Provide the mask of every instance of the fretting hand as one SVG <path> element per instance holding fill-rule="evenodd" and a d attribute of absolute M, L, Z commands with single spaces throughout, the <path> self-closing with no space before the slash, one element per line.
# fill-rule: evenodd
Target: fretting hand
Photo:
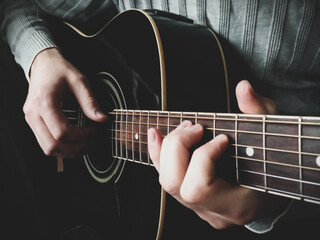
<path fill-rule="evenodd" d="M 170 194 L 183 204 L 194 211 L 203 219 L 217 229 L 221 229 L 229 227 L 233 225 L 243 225 L 252 222 L 253 220 L 274 214 L 278 214 L 285 209 L 288 203 L 288 199 L 268 194 L 231 184 L 216 175 L 216 162 L 224 160 L 219 158 L 222 156 L 228 144 L 228 138 L 224 135 L 220 135 L 207 143 L 199 147 L 190 155 L 190 149 L 200 142 L 203 135 L 203 129 L 201 125 L 197 124 L 193 125 L 190 121 L 184 121 L 173 131 L 163 139 L 161 134 L 157 129 L 153 128 L 149 129 L 148 134 L 148 146 L 151 158 L 159 174 L 159 180 L 164 190 Z M 239 107 L 242 112 L 249 114 L 253 113 L 258 114 L 276 114 L 276 109 L 275 105 L 271 100 L 258 95 L 252 88 L 248 81 L 242 81 L 237 85 L 236 94 Z"/>

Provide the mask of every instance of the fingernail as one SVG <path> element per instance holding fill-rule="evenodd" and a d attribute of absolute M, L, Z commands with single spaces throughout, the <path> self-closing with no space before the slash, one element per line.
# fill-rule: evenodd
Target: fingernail
<path fill-rule="evenodd" d="M 195 124 L 191 126 L 190 125 L 189 129 L 195 131 L 197 131 L 203 127 L 199 124 Z"/>
<path fill-rule="evenodd" d="M 148 142 L 151 143 L 155 142 L 156 138 L 156 135 L 154 131 L 152 130 L 154 129 L 148 129 Z"/>
<path fill-rule="evenodd" d="M 103 118 L 107 117 L 104 113 L 98 110 L 95 112 L 95 115 L 99 118 Z"/>
<path fill-rule="evenodd" d="M 217 135 L 214 139 L 210 140 L 213 141 L 215 138 L 215 141 L 218 141 L 229 142 L 229 139 L 227 135 L 223 134 L 221 134 Z"/>
<path fill-rule="evenodd" d="M 191 121 L 187 120 L 184 120 L 184 121 L 180 123 L 177 127 L 177 129 L 182 129 L 192 125 Z"/>

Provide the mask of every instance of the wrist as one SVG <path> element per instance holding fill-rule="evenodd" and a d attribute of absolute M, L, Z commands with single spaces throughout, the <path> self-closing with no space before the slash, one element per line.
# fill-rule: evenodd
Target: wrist
<path fill-rule="evenodd" d="M 32 79 L 32 74 L 42 65 L 55 56 L 61 56 L 60 50 L 58 48 L 54 47 L 50 47 L 42 50 L 36 55 L 30 67 L 29 74 L 29 78 Z"/>

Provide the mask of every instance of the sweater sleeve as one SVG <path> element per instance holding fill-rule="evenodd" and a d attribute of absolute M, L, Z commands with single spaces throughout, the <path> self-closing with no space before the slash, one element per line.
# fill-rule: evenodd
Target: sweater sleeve
<path fill-rule="evenodd" d="M 2 22 L 1 31 L 2 36 L 9 45 L 17 63 L 22 67 L 28 80 L 29 78 L 29 71 L 32 63 L 36 55 L 43 50 L 48 48 L 57 47 L 54 42 L 52 37 L 46 25 L 43 12 L 39 8 L 32 0 L 17 0 L 13 1 L 9 0 L 5 0 L 1 9 Z"/>
<path fill-rule="evenodd" d="M 54 42 L 53 38 L 47 26 L 46 17 L 51 16 L 76 23 L 83 24 L 88 27 L 98 26 L 107 22 L 118 13 L 117 2 L 113 0 L 101 1 L 81 0 L 76 4 L 72 1 L 59 0 L 55 1 L 33 0 L 5 0 L 1 9 L 1 23 L 2 21 L 1 31 L 2 37 L 6 40 L 9 45 L 17 63 L 22 67 L 28 80 L 30 68 L 34 59 L 38 53 L 47 48 L 58 47 Z"/>

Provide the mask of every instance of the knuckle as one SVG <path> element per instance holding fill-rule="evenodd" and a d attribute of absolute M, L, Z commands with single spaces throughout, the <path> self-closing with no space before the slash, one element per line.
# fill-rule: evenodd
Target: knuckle
<path fill-rule="evenodd" d="M 182 186 L 180 192 L 181 198 L 187 203 L 191 205 L 201 205 L 205 202 L 206 196 L 206 194 L 198 190 L 200 189 L 195 186 L 194 185 L 186 187 Z"/>
<path fill-rule="evenodd" d="M 68 80 L 69 78 L 69 81 L 73 84 L 77 82 L 82 82 L 86 84 L 87 82 L 87 78 L 82 73 L 78 72 L 71 72 L 71 75 L 70 73 Z"/>
<path fill-rule="evenodd" d="M 51 143 L 43 147 L 42 148 L 43 151 L 45 155 L 50 156 L 54 156 L 56 153 L 58 149 L 58 143 L 54 142 L 55 143 Z"/>
<path fill-rule="evenodd" d="M 177 146 L 182 143 L 182 139 L 183 141 L 181 134 L 177 134 L 173 133 L 174 134 L 170 134 L 165 137 L 163 141 L 164 146 Z"/>
<path fill-rule="evenodd" d="M 165 178 L 160 175 L 159 177 L 159 181 L 164 190 L 168 193 L 173 196 L 176 196 L 179 192 L 179 183 L 178 185 L 177 181 L 172 180 L 168 178 Z"/>
<path fill-rule="evenodd" d="M 67 132 L 67 125 L 65 124 L 61 124 L 61 125 L 56 127 L 52 132 L 53 137 L 58 141 L 64 140 L 66 138 Z"/>

